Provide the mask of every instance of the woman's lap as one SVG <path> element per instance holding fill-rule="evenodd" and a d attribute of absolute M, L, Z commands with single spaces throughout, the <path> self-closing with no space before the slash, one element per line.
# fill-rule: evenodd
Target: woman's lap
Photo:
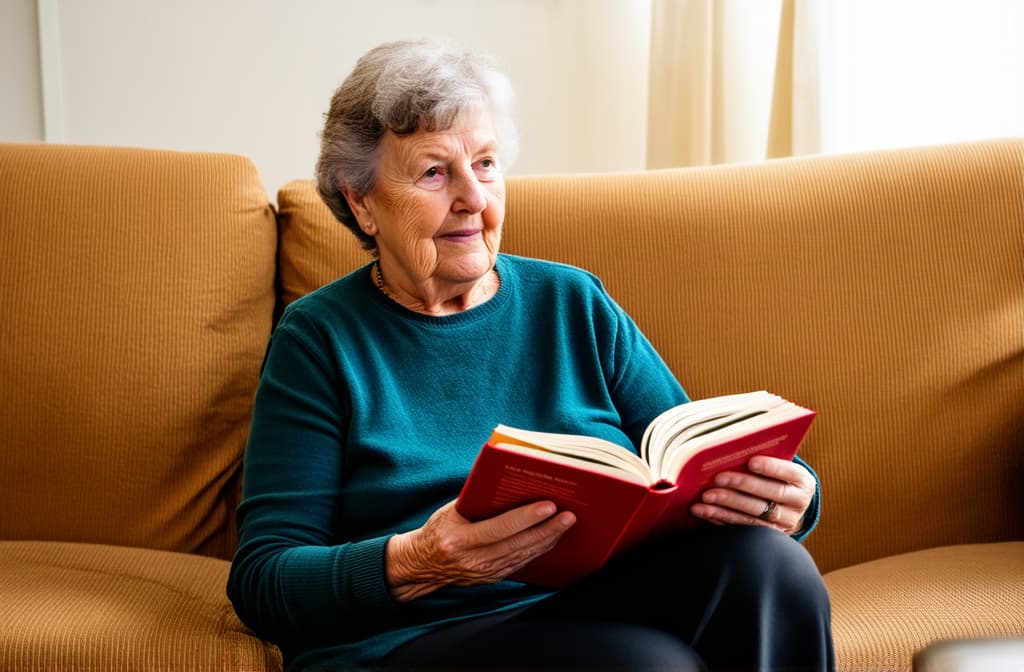
<path fill-rule="evenodd" d="M 702 659 L 711 670 L 767 665 L 808 670 L 833 669 L 827 594 L 811 558 L 796 541 L 767 528 L 719 527 L 691 531 L 646 544 L 614 560 L 595 574 L 530 607 L 435 631 L 399 648 L 388 662 L 395 669 L 465 668 L 486 669 L 618 669 L 700 669 Z"/>
<path fill-rule="evenodd" d="M 682 672 L 697 672 L 704 669 L 692 650 L 676 638 L 655 628 L 623 623 L 602 623 L 530 620 L 520 621 L 513 618 L 491 627 L 476 631 L 472 636 L 454 642 L 450 637 L 426 635 L 402 647 L 389 659 L 387 669 L 392 671 L 435 670 L 496 670 L 504 672 L 558 670 L 670 670 Z"/>

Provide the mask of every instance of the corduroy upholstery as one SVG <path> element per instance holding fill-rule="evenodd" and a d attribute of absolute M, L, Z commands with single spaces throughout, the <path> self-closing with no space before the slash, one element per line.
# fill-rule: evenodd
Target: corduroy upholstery
<path fill-rule="evenodd" d="M 1024 637 L 1024 579 L 1024 544 L 1020 541 L 946 546 L 893 556 L 836 570 L 828 574 L 828 585 L 834 608 L 833 630 L 839 659 L 851 670 L 892 670 L 907 669 L 906 651 L 920 651 L 936 640 L 955 639 L 977 640 L 998 637 Z"/>
<path fill-rule="evenodd" d="M 249 634 L 233 614 L 225 593 L 226 571 L 237 538 L 234 515 L 253 397 L 275 310 L 276 218 L 254 165 L 243 157 L 136 149 L 0 144 L 0 491 L 0 670 L 260 670 L 273 665 L 277 651 Z"/>
<path fill-rule="evenodd" d="M 1024 635 L 1024 199 L 1024 139 L 1007 139 L 945 146 L 771 161 L 750 165 L 597 175 L 510 177 L 503 251 L 564 261 L 592 269 L 647 332 L 694 398 L 765 387 L 820 411 L 802 452 L 824 480 L 823 521 L 807 542 L 831 591 L 840 671 L 910 670 L 912 655 L 933 641 Z M 0 460 L 0 670 L 279 670 L 279 652 L 247 631 L 232 613 L 223 586 L 236 536 L 233 519 L 252 398 L 276 308 L 370 260 L 316 196 L 312 181 L 297 180 L 279 191 L 277 220 L 252 163 L 242 157 L 118 148 L 0 145 Z"/>
<path fill-rule="evenodd" d="M 1008 139 L 845 155 L 786 159 L 747 165 L 620 174 L 521 177 L 509 179 L 503 251 L 573 263 L 596 272 L 647 333 L 694 398 L 764 387 L 819 410 L 819 416 L 801 452 L 824 480 L 823 519 L 806 543 L 825 575 L 832 597 L 840 671 L 910 670 L 913 653 L 932 640 L 1024 634 L 1024 414 L 1024 140 Z M 280 281 L 286 303 L 368 261 L 367 254 L 317 199 L 312 182 L 299 179 L 279 191 Z"/>
<path fill-rule="evenodd" d="M 3 603 L 0 609 L 0 670 L 92 670 L 98 672 L 119 672 L 157 670 L 273 670 L 281 667 L 280 654 L 243 628 L 223 592 L 230 564 L 220 559 L 146 549 L 61 542 L 6 542 L 2 543 Z"/>
<path fill-rule="evenodd" d="M 7 444 L 0 479 L 0 538 L 33 540 L 45 529 L 47 539 L 138 546 L 230 558 L 234 544 L 233 518 L 239 466 L 250 419 L 252 398 L 273 315 L 276 232 L 274 213 L 253 165 L 242 157 L 106 148 L 7 145 L 0 148 L 0 201 L 3 205 L 0 275 L 0 380 L 0 435 Z"/>

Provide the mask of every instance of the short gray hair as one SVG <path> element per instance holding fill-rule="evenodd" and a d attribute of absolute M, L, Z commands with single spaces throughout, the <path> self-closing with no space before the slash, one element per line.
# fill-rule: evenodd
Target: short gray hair
<path fill-rule="evenodd" d="M 321 135 L 321 148 L 316 167 L 318 193 L 339 221 L 353 231 L 365 249 L 373 251 L 376 247 L 374 238 L 362 231 L 342 192 L 342 185 L 361 195 L 370 192 L 375 184 L 377 151 L 385 131 L 406 135 L 418 130 L 439 131 L 449 129 L 462 111 L 481 106 L 490 113 L 501 152 L 500 163 L 503 170 L 513 163 L 518 150 L 518 136 L 513 119 L 514 94 L 509 79 L 495 68 L 488 58 L 448 43 L 431 40 L 389 42 L 374 48 L 360 58 L 354 69 L 334 93 Z"/>

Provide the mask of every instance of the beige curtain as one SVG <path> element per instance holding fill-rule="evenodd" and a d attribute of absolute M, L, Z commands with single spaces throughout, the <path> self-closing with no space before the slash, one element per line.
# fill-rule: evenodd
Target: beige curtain
<path fill-rule="evenodd" d="M 744 162 L 820 151 L 820 128 L 817 38 L 820 12 L 816 0 L 653 0 L 647 136 L 647 168 L 652 168 Z"/>

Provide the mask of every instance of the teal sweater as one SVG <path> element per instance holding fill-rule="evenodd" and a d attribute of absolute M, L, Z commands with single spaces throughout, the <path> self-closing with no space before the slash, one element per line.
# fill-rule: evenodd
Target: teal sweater
<path fill-rule="evenodd" d="M 432 317 L 410 312 L 387 299 L 374 287 L 368 265 L 290 305 L 276 327 L 261 378 L 245 460 L 243 500 L 238 512 L 241 538 L 231 569 L 227 591 L 240 617 L 259 634 L 280 644 L 288 667 L 372 665 L 395 646 L 437 625 L 530 603 L 547 595 L 544 590 L 511 581 L 486 586 L 445 588 L 401 606 L 391 599 L 384 578 L 384 546 L 391 535 L 421 526 L 435 509 L 456 497 L 482 443 L 499 422 L 545 431 L 584 433 L 606 438 L 634 450 L 647 423 L 664 409 L 688 400 L 684 391 L 636 325 L 609 296 L 596 276 L 569 266 L 499 254 L 496 267 L 502 282 L 496 297 L 456 316 Z"/>

